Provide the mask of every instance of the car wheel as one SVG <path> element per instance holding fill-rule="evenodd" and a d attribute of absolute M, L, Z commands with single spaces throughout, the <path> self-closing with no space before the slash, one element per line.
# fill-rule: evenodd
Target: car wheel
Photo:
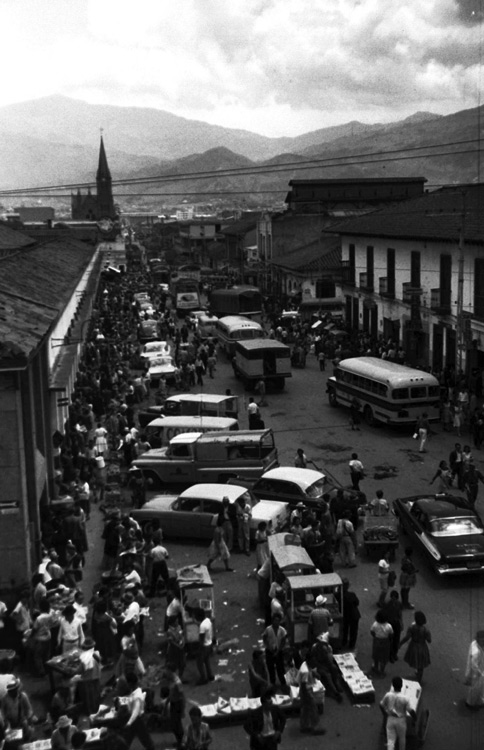
<path fill-rule="evenodd" d="M 366 424 L 370 426 L 374 425 L 375 421 L 374 414 L 372 408 L 368 405 L 367 404 L 364 408 L 363 414 Z"/>

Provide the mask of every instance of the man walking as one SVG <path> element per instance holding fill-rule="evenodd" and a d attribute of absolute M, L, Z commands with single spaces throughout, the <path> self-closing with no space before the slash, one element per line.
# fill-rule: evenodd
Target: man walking
<path fill-rule="evenodd" d="M 272 618 L 272 624 L 265 629 L 262 635 L 262 639 L 264 643 L 267 667 L 272 686 L 276 684 L 276 671 L 280 683 L 282 687 L 286 686 L 285 680 L 284 659 L 284 651 L 287 641 L 287 632 L 281 624 L 281 618 L 279 614 L 274 614 Z"/>
<path fill-rule="evenodd" d="M 353 489 L 360 491 L 359 483 L 364 476 L 364 467 L 362 463 L 358 458 L 358 453 L 352 453 L 350 462 L 349 460 L 350 475 Z"/>
<path fill-rule="evenodd" d="M 200 677 L 198 684 L 202 685 L 214 680 L 211 664 L 211 657 L 213 646 L 213 626 L 209 612 L 201 610 L 199 617 L 199 650 L 197 660 L 197 665 Z"/>
<path fill-rule="evenodd" d="M 407 713 L 415 719 L 416 715 L 415 711 L 411 709 L 409 699 L 401 694 L 403 682 L 401 677 L 397 676 L 392 679 L 392 689 L 387 692 L 380 703 L 380 707 L 384 716 L 388 750 L 394 750 L 398 739 L 398 746 L 399 750 L 405 750 L 406 746 L 407 720 Z"/>

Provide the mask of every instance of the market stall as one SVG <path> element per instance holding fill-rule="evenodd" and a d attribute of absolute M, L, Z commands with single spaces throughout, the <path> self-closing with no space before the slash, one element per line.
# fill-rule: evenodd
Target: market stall
<path fill-rule="evenodd" d="M 268 541 L 270 556 L 271 582 L 275 581 L 282 584 L 287 577 L 292 576 L 306 575 L 316 572 L 316 567 L 306 550 L 300 546 L 286 541 L 288 537 L 292 540 L 292 535 L 282 534 L 269 535 Z"/>
<path fill-rule="evenodd" d="M 386 552 L 390 551 L 393 560 L 399 543 L 398 536 L 398 518 L 391 512 L 384 515 L 374 515 L 367 512 L 363 519 L 363 547 L 367 555 L 378 553 L 381 558 Z"/>
<path fill-rule="evenodd" d="M 306 575 L 287 577 L 285 587 L 288 597 L 287 620 L 287 627 L 291 639 L 296 645 L 308 639 L 308 621 L 317 596 L 324 595 L 326 599 L 324 606 L 330 613 L 333 623 L 329 628 L 330 642 L 333 647 L 340 648 L 342 641 L 343 618 L 342 605 L 342 581 L 339 575 L 335 573 L 323 574 L 314 573 Z"/>
<path fill-rule="evenodd" d="M 196 616 L 199 610 L 209 613 L 213 624 L 214 636 L 216 638 L 215 605 L 212 579 L 206 565 L 189 565 L 176 571 L 176 582 L 180 592 L 184 613 L 183 621 L 186 643 L 189 648 L 199 642 L 199 623 Z"/>
<path fill-rule="evenodd" d="M 83 730 L 86 735 L 86 745 L 89 745 L 89 750 L 94 750 L 95 748 L 103 746 L 103 740 L 101 734 L 102 730 L 99 728 L 92 728 Z M 27 743 L 21 745 L 21 750 L 51 750 L 52 745 L 50 737 L 47 739 L 39 740 Z"/>
<path fill-rule="evenodd" d="M 353 653 L 334 654 L 335 660 L 340 670 L 344 682 L 353 700 L 358 703 L 373 703 L 375 700 L 375 690 L 372 682 L 360 667 Z"/>

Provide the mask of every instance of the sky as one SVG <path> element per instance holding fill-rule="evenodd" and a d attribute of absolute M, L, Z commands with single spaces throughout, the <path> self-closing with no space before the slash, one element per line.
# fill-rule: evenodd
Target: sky
<path fill-rule="evenodd" d="M 241 128 L 272 137 L 291 136 L 355 120 L 368 123 L 397 121 L 418 111 L 446 114 L 478 106 L 481 102 L 484 10 L 484 0 L 0 0 L 0 25 L 2 29 L 0 106 L 59 93 L 95 104 L 151 107 L 192 119 L 233 128 Z"/>

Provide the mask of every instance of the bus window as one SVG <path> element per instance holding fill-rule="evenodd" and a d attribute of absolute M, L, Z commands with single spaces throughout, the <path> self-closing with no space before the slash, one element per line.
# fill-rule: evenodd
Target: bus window
<path fill-rule="evenodd" d="M 418 387 L 414 387 L 410 388 L 411 398 L 426 398 L 427 394 L 427 390 L 426 386 L 419 386 Z"/>
<path fill-rule="evenodd" d="M 408 388 L 397 388 L 393 390 L 392 394 L 392 398 L 396 400 L 404 399 L 408 399 L 409 397 L 409 393 Z"/>

